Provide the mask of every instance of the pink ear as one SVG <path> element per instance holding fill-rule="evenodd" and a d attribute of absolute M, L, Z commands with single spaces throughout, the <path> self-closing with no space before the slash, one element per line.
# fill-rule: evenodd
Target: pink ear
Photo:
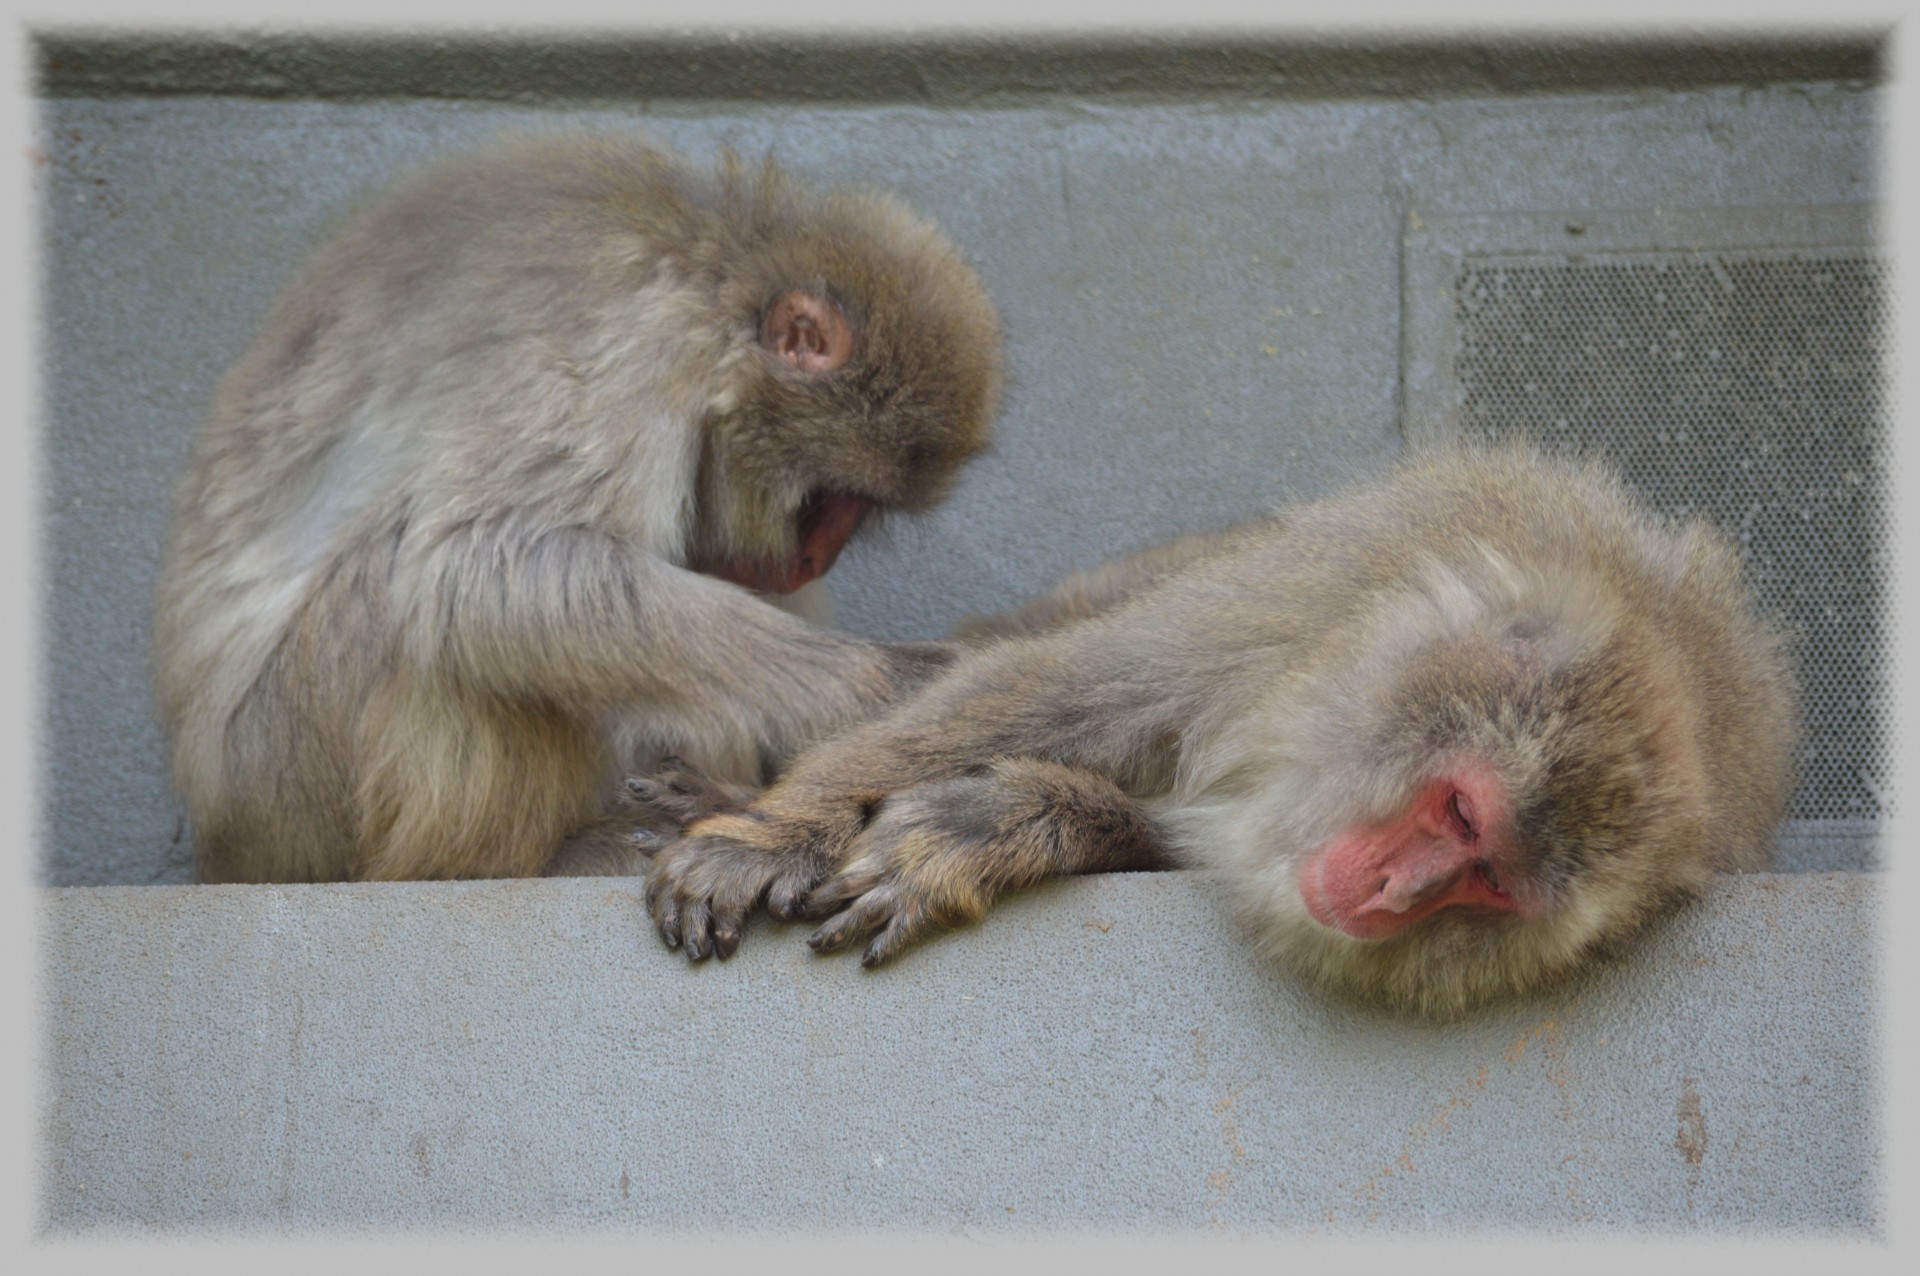
<path fill-rule="evenodd" d="M 769 310 L 762 324 L 761 343 L 770 352 L 789 366 L 806 373 L 826 373 L 842 367 L 851 355 L 853 344 L 851 328 L 839 306 L 830 299 L 800 290 L 780 294 Z"/>

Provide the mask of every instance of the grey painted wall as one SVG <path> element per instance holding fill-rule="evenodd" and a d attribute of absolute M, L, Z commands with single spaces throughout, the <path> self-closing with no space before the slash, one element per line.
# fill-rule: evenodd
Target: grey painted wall
<path fill-rule="evenodd" d="M 42 879 L 53 884 L 187 882 L 192 856 L 168 794 L 144 669 L 148 611 L 168 492 L 214 384 L 295 264 L 345 210 L 404 167 L 511 127 L 641 127 L 690 152 L 770 149 L 816 178 L 888 184 L 941 220 L 981 270 L 1006 319 L 1011 382 L 996 452 L 976 465 L 941 512 L 845 556 L 833 576 L 843 624 L 891 638 L 940 634 L 961 614 L 1005 605 L 1064 571 L 1178 532 L 1216 526 L 1382 466 L 1398 451 L 1399 235 L 1408 210 L 1439 213 L 1863 202 L 1876 196 L 1875 91 L 1814 84 L 1499 98 L 1289 100 L 1049 98 L 1008 106 L 685 102 L 591 107 L 480 105 L 456 101 L 278 102 L 200 97 L 51 99 L 41 111 L 37 182 L 43 230 L 46 702 Z"/>

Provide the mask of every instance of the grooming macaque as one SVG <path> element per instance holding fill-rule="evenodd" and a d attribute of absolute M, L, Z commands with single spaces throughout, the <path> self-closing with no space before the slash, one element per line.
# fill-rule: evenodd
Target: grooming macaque
<path fill-rule="evenodd" d="M 1520 450 L 1415 458 L 1382 482 L 1211 538 L 1197 538 L 1088 575 L 988 631 L 1010 635 L 975 649 L 913 699 L 815 745 L 749 807 L 699 815 L 656 856 L 648 897 L 663 938 L 695 958 L 732 953 L 749 911 L 825 920 L 809 941 L 822 952 L 865 940 L 869 966 L 934 930 L 980 918 L 995 896 L 1054 874 L 1157 866 L 1163 859 L 1217 866 L 1259 947 L 1327 984 L 1439 1015 L 1555 980 L 1705 888 L 1714 869 L 1759 869 L 1790 786 L 1796 698 L 1778 636 L 1754 615 L 1731 546 L 1700 524 L 1673 529 L 1644 511 L 1601 471 L 1546 462 Z"/>
<path fill-rule="evenodd" d="M 727 159 L 711 172 L 637 141 L 527 141 L 445 165 L 398 187 L 319 248 L 222 386 L 182 487 L 158 593 L 154 668 L 174 761 L 209 881 L 527 875 L 553 869 L 563 846 L 591 868 L 601 833 L 618 840 L 619 775 L 671 751 L 721 781 L 752 782 L 810 738 L 870 714 L 931 677 L 950 657 L 939 644 L 884 645 L 817 627 L 767 601 L 820 577 L 870 512 L 925 509 L 987 440 L 999 382 L 998 322 L 976 277 L 939 233 L 884 194 L 810 191 L 776 169 Z"/>

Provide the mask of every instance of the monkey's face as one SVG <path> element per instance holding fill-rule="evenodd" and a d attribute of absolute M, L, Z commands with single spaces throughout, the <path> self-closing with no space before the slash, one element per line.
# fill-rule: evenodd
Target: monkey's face
<path fill-rule="evenodd" d="M 795 212 L 785 230 L 741 244 L 736 282 L 721 294 L 740 342 L 725 411 L 710 421 L 701 479 L 697 554 L 719 575 L 791 589 L 827 569 L 847 537 L 873 512 L 924 510 L 943 497 L 960 466 L 986 448 L 1001 382 L 998 320 L 977 277 L 934 228 L 885 196 L 837 194 Z"/>
<path fill-rule="evenodd" d="M 1672 726 L 1658 662 L 1621 652 L 1622 636 L 1607 634 L 1544 661 L 1532 640 L 1516 645 L 1509 628 L 1393 652 L 1394 676 L 1381 678 L 1362 653 L 1353 680 L 1325 679 L 1323 696 L 1282 695 L 1242 726 L 1246 766 L 1218 781 L 1218 801 L 1201 806 L 1231 817 L 1203 831 L 1242 886 L 1235 893 L 1248 926 L 1264 950 L 1332 987 L 1437 1016 L 1553 983 L 1704 886 L 1706 874 L 1694 848 L 1703 827 L 1696 762 L 1684 731 Z"/>
<path fill-rule="evenodd" d="M 961 465 L 986 447 L 997 382 L 997 347 L 944 339 L 936 329 L 953 320 L 927 304 L 879 306 L 843 301 L 825 290 L 780 292 L 761 320 L 753 387 L 732 419 L 716 427 L 703 482 L 703 569 L 755 589 L 788 592 L 825 573 L 862 522 L 875 510 L 920 511 L 941 498 Z"/>
<path fill-rule="evenodd" d="M 762 551 L 736 553 L 702 564 L 702 571 L 762 593 L 788 594 L 825 574 L 872 507 L 870 499 L 852 493 L 818 490 L 806 494 L 791 519 L 772 518 L 761 541 Z"/>
<path fill-rule="evenodd" d="M 1296 869 L 1298 892 L 1309 916 L 1318 924 L 1362 941 L 1390 938 L 1449 908 L 1483 913 L 1489 921 L 1506 914 L 1537 915 L 1548 904 L 1534 881 L 1519 872 L 1523 859 L 1515 845 L 1511 799 L 1498 775 L 1481 759 L 1465 757 L 1419 786 L 1395 817 L 1352 825 L 1309 854 Z"/>

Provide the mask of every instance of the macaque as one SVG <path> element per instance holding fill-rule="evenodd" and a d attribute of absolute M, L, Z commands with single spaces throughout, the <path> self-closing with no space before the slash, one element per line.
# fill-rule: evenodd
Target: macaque
<path fill-rule="evenodd" d="M 884 193 L 810 190 L 777 168 L 726 157 L 711 172 L 636 139 L 524 139 L 406 180 L 327 241 L 281 296 L 259 337 L 224 380 L 178 496 L 157 598 L 154 678 L 207 881 L 256 881 L 521 876 L 594 861 L 624 816 L 620 776 L 672 752 L 723 782 L 755 782 L 808 739 L 867 716 L 928 679 L 951 659 L 944 644 L 880 644 L 817 626 L 771 602 L 815 581 L 872 513 L 926 509 L 987 443 L 1000 383 L 998 321 L 978 279 L 939 232 Z"/>
<path fill-rule="evenodd" d="M 684 834 L 658 848 L 647 895 L 662 937 L 694 959 L 732 954 L 750 910 L 823 921 L 808 942 L 824 953 L 866 940 L 863 961 L 874 966 L 929 933 L 981 918 L 995 896 L 1056 874 L 1196 864 L 1216 867 L 1256 946 L 1326 986 L 1437 1017 L 1556 981 L 1707 888 L 1713 871 L 1760 869 L 1791 784 L 1797 696 L 1779 634 L 1755 614 L 1731 546 L 1701 523 L 1673 528 L 1646 511 L 1598 466 L 1556 463 L 1519 449 L 1414 456 L 1384 480 L 1214 537 L 1195 537 L 1076 579 L 1023 612 L 979 627 L 988 639 L 914 697 L 815 746 L 751 804 L 690 802 Z M 641 794 L 659 796 L 672 774 L 643 781 Z"/>

